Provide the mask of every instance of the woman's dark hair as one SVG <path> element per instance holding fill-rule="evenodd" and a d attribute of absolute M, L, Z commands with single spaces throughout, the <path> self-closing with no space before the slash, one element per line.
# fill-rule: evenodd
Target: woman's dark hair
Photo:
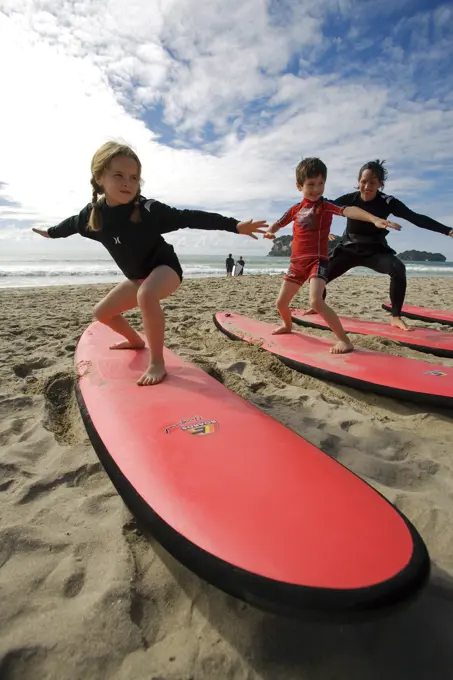
<path fill-rule="evenodd" d="M 384 185 L 385 182 L 388 176 L 388 172 L 385 166 L 386 161 L 377 159 L 366 163 L 360 169 L 358 177 L 358 181 L 360 181 L 362 175 L 365 170 L 370 170 L 377 179 Z"/>

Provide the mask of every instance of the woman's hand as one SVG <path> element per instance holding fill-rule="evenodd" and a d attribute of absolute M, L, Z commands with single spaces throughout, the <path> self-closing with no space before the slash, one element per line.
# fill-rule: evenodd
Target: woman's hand
<path fill-rule="evenodd" d="M 389 229 L 387 228 L 393 229 L 397 231 L 401 231 L 401 226 L 398 224 L 394 222 L 388 220 L 382 219 L 377 219 L 374 223 L 374 224 L 377 228 L 384 229 Z"/>
<path fill-rule="evenodd" d="M 44 230 L 36 228 L 32 228 L 32 231 L 36 233 L 45 238 L 50 238 L 49 234 L 48 234 L 47 230 Z"/>
<path fill-rule="evenodd" d="M 258 237 L 254 234 L 264 234 L 264 228 L 267 228 L 269 226 L 265 220 L 257 221 L 250 220 L 246 222 L 241 222 L 237 224 L 237 230 L 239 234 L 245 235 L 249 236 L 257 241 Z"/>

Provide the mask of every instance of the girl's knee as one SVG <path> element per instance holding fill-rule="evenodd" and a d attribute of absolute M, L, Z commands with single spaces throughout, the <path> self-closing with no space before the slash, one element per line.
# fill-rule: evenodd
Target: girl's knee
<path fill-rule="evenodd" d="M 137 299 L 139 306 L 141 306 L 146 303 L 147 304 L 159 304 L 159 298 L 154 290 L 150 287 L 143 285 L 141 285 L 137 293 Z"/>
<path fill-rule="evenodd" d="M 93 317 L 98 321 L 102 323 L 106 321 L 110 318 L 102 302 L 103 301 L 101 301 L 94 306 L 93 311 Z"/>

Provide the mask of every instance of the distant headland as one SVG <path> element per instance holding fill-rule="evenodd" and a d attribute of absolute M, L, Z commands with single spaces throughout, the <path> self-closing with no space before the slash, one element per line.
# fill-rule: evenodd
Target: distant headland
<path fill-rule="evenodd" d="M 443 254 L 426 252 L 426 251 L 409 250 L 398 254 L 397 257 L 403 261 L 431 262 L 445 262 L 447 259 Z"/>
<path fill-rule="evenodd" d="M 446 262 L 447 258 L 442 253 L 432 253 L 424 251 L 413 250 L 409 250 L 398 254 L 397 257 L 403 261 L 416 262 Z M 285 235 L 275 239 L 268 256 L 277 257 L 290 257 L 291 251 L 292 235 Z M 341 237 L 335 235 L 335 240 L 329 241 L 329 253 L 342 241 Z"/>

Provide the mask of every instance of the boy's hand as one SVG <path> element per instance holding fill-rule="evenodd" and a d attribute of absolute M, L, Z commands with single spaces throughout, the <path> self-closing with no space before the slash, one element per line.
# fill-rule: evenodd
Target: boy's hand
<path fill-rule="evenodd" d="M 32 228 L 32 231 L 46 238 L 50 238 L 49 234 L 48 234 L 47 230 L 38 229 L 36 228 Z"/>
<path fill-rule="evenodd" d="M 259 238 L 255 235 L 256 233 L 263 234 L 264 232 L 264 228 L 269 226 L 265 220 L 257 221 L 253 221 L 252 219 L 246 222 L 241 222 L 237 224 L 237 232 L 240 234 L 249 236 L 256 240 Z"/>
<path fill-rule="evenodd" d="M 388 220 L 382 219 L 377 219 L 374 223 L 374 225 L 378 228 L 382 229 L 386 229 L 390 228 L 399 231 L 401 230 L 401 226 L 398 224 L 394 222 Z"/>
<path fill-rule="evenodd" d="M 451 229 L 448 235 L 448 236 L 453 238 L 453 229 Z"/>

